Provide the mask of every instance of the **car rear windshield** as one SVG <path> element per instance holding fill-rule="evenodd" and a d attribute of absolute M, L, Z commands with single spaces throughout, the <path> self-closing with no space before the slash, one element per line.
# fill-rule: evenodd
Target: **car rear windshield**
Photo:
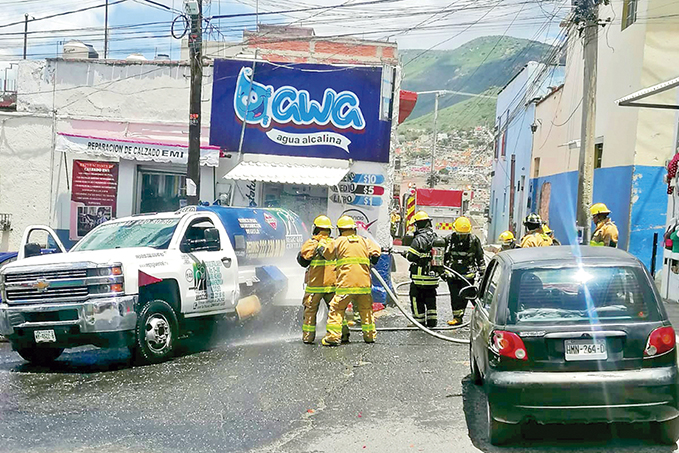
<path fill-rule="evenodd" d="M 509 302 L 509 324 L 567 322 L 606 323 L 638 321 L 657 321 L 660 316 L 655 295 L 642 269 L 634 267 L 567 267 L 556 269 L 535 269 L 514 271 L 512 275 Z"/>
<path fill-rule="evenodd" d="M 148 247 L 164 249 L 168 247 L 178 223 L 179 218 L 159 218 L 155 219 L 144 219 L 116 222 L 108 222 L 101 225 L 89 233 L 77 244 L 73 247 L 72 251 L 87 251 L 123 248 Z"/>

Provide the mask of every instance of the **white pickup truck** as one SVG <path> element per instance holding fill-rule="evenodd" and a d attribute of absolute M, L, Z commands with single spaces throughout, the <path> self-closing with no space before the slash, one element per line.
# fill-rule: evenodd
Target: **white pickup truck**
<path fill-rule="evenodd" d="M 50 227 L 34 226 L 26 230 L 17 261 L 0 269 L 0 331 L 24 359 L 33 362 L 45 363 L 55 360 L 66 348 L 89 344 L 101 347 L 129 347 L 137 359 L 144 362 L 157 362 L 167 359 L 173 352 L 177 340 L 184 331 L 196 328 L 195 323 L 213 322 L 225 316 L 245 318 L 259 312 L 262 302 L 283 303 L 292 300 L 298 306 L 303 290 L 303 270 L 296 264 L 294 257 L 307 233 L 304 225 L 294 213 L 280 209 L 234 208 L 213 206 L 184 208 L 176 212 L 136 216 L 109 221 L 95 228 L 67 252 Z M 31 234 L 39 230 L 47 231 L 57 245 L 57 253 L 39 255 L 42 246 L 30 242 Z"/>

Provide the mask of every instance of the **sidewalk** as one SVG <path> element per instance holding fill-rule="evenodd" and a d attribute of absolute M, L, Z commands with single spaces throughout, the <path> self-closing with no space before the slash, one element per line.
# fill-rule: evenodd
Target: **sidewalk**
<path fill-rule="evenodd" d="M 675 330 L 679 329 L 679 303 L 671 301 L 665 300 L 664 305 L 670 321 Z"/>

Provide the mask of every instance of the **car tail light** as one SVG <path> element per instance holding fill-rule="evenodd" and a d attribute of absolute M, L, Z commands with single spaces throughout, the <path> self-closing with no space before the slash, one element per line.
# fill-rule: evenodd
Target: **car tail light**
<path fill-rule="evenodd" d="M 492 346 L 499 355 L 520 360 L 527 360 L 527 354 L 525 346 L 521 338 L 516 334 L 512 332 L 502 331 L 494 331 L 492 335 Z"/>
<path fill-rule="evenodd" d="M 675 330 L 671 327 L 659 327 L 650 333 L 645 350 L 644 355 L 648 357 L 653 357 L 668 352 L 675 348 L 676 341 Z"/>

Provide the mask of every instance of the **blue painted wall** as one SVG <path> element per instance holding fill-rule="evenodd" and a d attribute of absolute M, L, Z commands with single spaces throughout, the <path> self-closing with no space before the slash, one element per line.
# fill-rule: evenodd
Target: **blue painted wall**
<path fill-rule="evenodd" d="M 635 166 L 632 182 L 631 225 L 629 252 L 637 256 L 650 270 L 654 233 L 658 233 L 658 252 L 656 258 L 656 269 L 660 269 L 662 264 L 662 237 L 665 228 L 667 207 L 667 187 L 662 178 L 666 173 L 666 168 L 658 166 Z"/>
<path fill-rule="evenodd" d="M 573 244 L 577 242 L 576 216 L 578 172 L 568 172 L 534 179 L 533 184 L 532 207 L 536 213 L 539 208 L 539 197 L 543 183 L 547 182 L 551 183 L 551 193 L 549 207 L 549 220 L 550 228 L 555 231 L 555 236 L 564 244 Z M 620 248 L 627 248 L 629 234 L 629 207 L 632 179 L 632 166 L 597 168 L 594 174 L 594 184 L 593 201 L 605 203 L 612 212 L 611 217 L 618 227 Z"/>

